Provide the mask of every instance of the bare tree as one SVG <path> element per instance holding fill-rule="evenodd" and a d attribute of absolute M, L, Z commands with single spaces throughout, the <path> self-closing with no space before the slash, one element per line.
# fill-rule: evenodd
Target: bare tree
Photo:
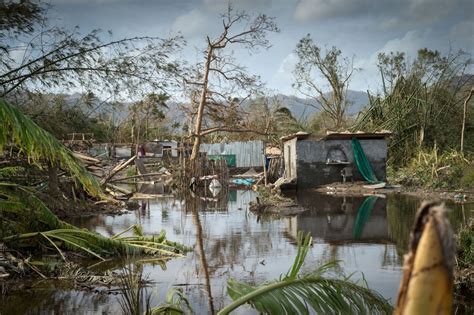
<path fill-rule="evenodd" d="M 347 97 L 347 92 L 350 80 L 355 70 L 352 59 L 343 58 L 341 50 L 334 47 L 324 53 L 321 52 L 321 48 L 316 45 L 308 34 L 300 40 L 295 51 L 299 59 L 294 71 L 295 81 L 294 86 L 304 95 L 318 101 L 313 105 L 309 105 L 325 112 L 333 122 L 336 129 L 340 128 L 344 125 L 346 111 L 349 104 Z M 329 91 L 325 91 L 323 86 L 316 82 L 317 77 L 321 78 L 329 84 Z"/>
<path fill-rule="evenodd" d="M 189 115 L 194 118 L 194 128 L 193 132 L 194 142 L 191 161 L 197 158 L 201 142 L 203 136 L 219 131 L 238 132 L 252 131 L 243 126 L 241 118 L 243 113 L 240 106 L 243 101 L 262 87 L 258 76 L 247 74 L 246 69 L 236 63 L 231 52 L 227 53 L 227 48 L 233 45 L 243 47 L 251 51 L 257 51 L 260 47 L 269 48 L 270 44 L 266 36 L 269 32 L 279 32 L 273 18 L 261 14 L 253 18 L 244 12 L 236 12 L 230 4 L 226 13 L 222 15 L 222 32 L 216 39 L 207 38 L 207 47 L 205 51 L 204 62 L 198 65 L 194 72 L 198 74 L 185 81 L 191 88 L 191 104 L 196 113 Z M 204 124 L 213 122 L 218 124 L 203 129 Z"/>

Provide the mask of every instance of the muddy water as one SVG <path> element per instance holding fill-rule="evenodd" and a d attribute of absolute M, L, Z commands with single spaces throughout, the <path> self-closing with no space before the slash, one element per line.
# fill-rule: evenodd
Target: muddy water
<path fill-rule="evenodd" d="M 165 266 L 146 264 L 143 271 L 153 282 L 153 303 L 158 304 L 172 285 L 184 288 L 196 315 L 216 312 L 231 301 L 226 295 L 226 280 L 231 277 L 251 283 L 257 283 L 277 278 L 288 270 L 296 253 L 296 237 L 298 229 L 311 233 L 315 241 L 302 268 L 307 271 L 334 259 L 342 261 L 336 272 L 348 274 L 355 272 L 354 279 L 360 279 L 363 275 L 369 286 L 390 300 L 395 301 L 401 273 L 402 255 L 407 249 L 410 228 L 420 201 L 415 198 L 401 195 L 389 195 L 385 197 L 340 197 L 310 193 L 302 193 L 294 197 L 307 211 L 290 218 L 260 217 L 248 212 L 248 203 L 256 198 L 254 191 L 231 191 L 223 196 L 202 198 L 189 196 L 183 201 L 172 197 L 141 201 L 141 209 L 121 216 L 100 216 L 76 220 L 71 223 L 94 230 L 108 236 L 115 234 L 136 223 L 142 224 L 144 234 L 157 234 L 162 229 L 166 230 L 168 239 L 183 243 L 193 249 L 186 257 L 168 261 Z M 75 291 L 67 288 L 67 284 L 59 282 L 43 282 L 1 301 L 0 314 L 120 314 L 117 296 L 100 289 L 89 292 Z M 449 217 L 455 229 L 471 215 L 471 210 L 468 206 L 450 205 Z M 252 313 L 249 308 L 241 308 L 237 313 Z"/>

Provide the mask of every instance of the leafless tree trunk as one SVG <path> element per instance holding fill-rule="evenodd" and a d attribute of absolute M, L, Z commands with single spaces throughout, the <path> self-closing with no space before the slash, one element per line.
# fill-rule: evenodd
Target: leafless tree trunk
<path fill-rule="evenodd" d="M 464 136 L 465 126 L 467 111 L 467 106 L 471 98 L 474 91 L 474 87 L 472 87 L 469 93 L 464 102 L 463 114 L 463 118 L 461 134 L 461 142 L 460 149 L 461 153 L 463 153 L 464 145 Z"/>
<path fill-rule="evenodd" d="M 195 125 L 195 138 L 192 153 L 190 159 L 193 161 L 198 157 L 201 140 L 202 135 L 201 137 L 202 120 L 205 106 L 207 98 L 208 86 L 208 81 L 211 62 L 213 51 L 213 46 L 208 37 L 208 47 L 205 66 L 204 71 L 204 78 L 202 88 Z"/>
<path fill-rule="evenodd" d="M 57 196 L 59 192 L 58 168 L 57 166 L 53 164 L 49 164 L 48 167 L 48 179 L 49 177 L 48 184 L 48 189 L 51 196 Z"/>
<path fill-rule="evenodd" d="M 237 44 L 251 50 L 256 50 L 260 47 L 266 48 L 271 47 L 266 37 L 266 32 L 278 32 L 279 30 L 273 20 L 274 19 L 261 14 L 252 19 L 244 12 L 234 12 L 230 4 L 222 19 L 223 30 L 219 37 L 213 41 L 207 36 L 207 48 L 205 62 L 200 72 L 203 74 L 202 78 L 187 83 L 198 86 L 201 90 L 196 116 L 195 126 L 193 135 L 195 138 L 192 153 L 190 158 L 193 162 L 198 156 L 202 137 L 206 134 L 223 130 L 228 131 L 236 130 L 241 131 L 241 126 L 232 126 L 220 124 L 216 127 L 203 130 L 203 120 L 206 113 L 206 107 L 210 107 L 215 111 L 213 115 L 222 120 L 221 114 L 224 116 L 230 112 L 234 114 L 237 113 L 236 107 L 240 104 L 232 100 L 241 93 L 253 90 L 261 85 L 257 77 L 246 74 L 245 68 L 236 64 L 231 53 L 227 55 L 218 52 L 224 50 L 228 45 Z M 244 29 L 234 35 L 231 31 L 232 27 L 240 23 L 244 25 Z M 236 117 L 231 117 L 232 122 L 236 123 Z M 215 76 L 214 80 L 210 80 L 211 73 Z"/>

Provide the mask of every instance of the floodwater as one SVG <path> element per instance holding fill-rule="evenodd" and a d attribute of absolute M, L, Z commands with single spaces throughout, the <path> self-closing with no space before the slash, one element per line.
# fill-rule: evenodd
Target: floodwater
<path fill-rule="evenodd" d="M 410 229 L 414 220 L 415 212 L 422 200 L 398 194 L 376 197 L 354 196 L 346 197 L 303 192 L 295 196 L 298 203 L 308 210 L 296 216 L 284 218 L 260 217 L 248 211 L 248 203 L 256 198 L 256 193 L 252 191 L 236 190 L 222 193 L 216 197 L 187 196 L 183 201 L 171 196 L 154 200 L 142 200 L 140 209 L 120 216 L 109 216 L 103 215 L 73 220 L 73 224 L 91 229 L 108 236 L 114 235 L 134 224 L 141 224 L 145 234 L 157 234 L 164 228 L 168 239 L 180 242 L 192 248 L 185 258 L 172 259 L 164 265 L 154 264 L 144 264 L 143 271 L 153 283 L 149 292 L 153 294 L 152 304 L 163 300 L 169 287 L 176 286 L 183 288 L 196 314 L 214 313 L 231 302 L 226 293 L 226 280 L 233 278 L 253 284 L 275 279 L 288 270 L 296 254 L 296 236 L 299 229 L 313 235 L 313 243 L 302 270 L 309 271 L 329 261 L 340 260 L 340 265 L 334 272 L 348 274 L 354 273 L 353 280 L 364 278 L 370 287 L 394 303 L 401 275 L 402 255 L 407 251 Z M 116 295 L 108 294 L 106 289 L 99 288 L 90 292 L 72 290 L 71 286 L 58 282 L 38 282 L 21 290 L 20 294 L 3 297 L 0 314 L 117 314 L 121 312 Z M 450 204 L 448 216 L 455 230 L 470 217 L 472 207 Z M 254 312 L 247 307 L 242 307 L 234 313 L 246 314 Z"/>

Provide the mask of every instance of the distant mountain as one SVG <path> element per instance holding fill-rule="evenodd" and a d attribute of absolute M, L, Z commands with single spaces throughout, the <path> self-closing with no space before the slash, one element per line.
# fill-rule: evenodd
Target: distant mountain
<path fill-rule="evenodd" d="M 270 105 L 280 105 L 288 108 L 296 119 L 308 119 L 313 114 L 319 111 L 314 105 L 318 103 L 313 99 L 309 99 L 302 98 L 292 95 L 277 94 L 269 97 L 268 98 Z M 352 116 L 355 115 L 363 109 L 368 103 L 367 93 L 359 91 L 348 90 L 348 100 L 352 103 L 349 107 L 347 113 Z M 168 110 L 165 110 L 165 115 L 168 119 L 168 121 L 182 123 L 186 120 L 186 116 L 180 109 L 178 105 L 175 101 L 168 101 Z M 251 98 L 243 103 L 243 107 L 246 108 L 252 102 Z"/>
<path fill-rule="evenodd" d="M 79 107 L 83 111 L 90 114 L 91 117 L 108 116 L 113 116 L 116 123 L 125 120 L 129 114 L 128 107 L 133 103 L 129 102 L 122 103 L 120 108 L 115 107 L 110 101 L 97 98 L 90 105 L 86 105 L 84 101 L 84 96 L 78 93 L 71 94 L 46 94 L 43 96 L 53 99 L 56 97 L 61 96 L 65 99 L 65 103 L 69 106 Z M 272 96 L 268 96 L 269 104 L 283 106 L 288 108 L 296 119 L 301 120 L 309 119 L 313 114 L 319 111 L 316 100 L 308 98 L 303 98 L 292 95 L 276 94 Z M 368 102 L 368 98 L 366 92 L 348 90 L 348 98 L 351 103 L 348 109 L 347 113 L 352 116 L 357 114 Z M 177 122 L 182 123 L 186 121 L 186 116 L 179 107 L 177 102 L 171 100 L 167 103 L 169 108 L 164 110 L 168 122 Z M 253 100 L 249 99 L 242 104 L 245 109 Z"/>
<path fill-rule="evenodd" d="M 288 108 L 296 119 L 307 119 L 313 114 L 319 111 L 318 107 L 318 103 L 316 100 L 307 98 L 302 98 L 292 95 L 276 94 L 276 95 L 269 97 L 270 104 L 279 104 Z M 351 104 L 347 110 L 347 114 L 351 116 L 357 115 L 368 103 L 368 97 L 366 92 L 357 91 L 349 90 L 347 94 L 348 99 Z"/>

